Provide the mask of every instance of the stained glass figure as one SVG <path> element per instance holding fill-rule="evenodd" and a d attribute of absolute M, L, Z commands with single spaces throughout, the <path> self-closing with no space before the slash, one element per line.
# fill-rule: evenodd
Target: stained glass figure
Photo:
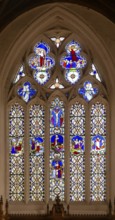
<path fill-rule="evenodd" d="M 11 147 L 12 145 L 11 149 L 11 153 L 12 155 L 16 155 L 17 156 L 22 154 L 23 152 L 23 148 L 22 139 L 18 139 L 14 138 L 11 140 Z"/>
<path fill-rule="evenodd" d="M 59 195 L 60 198 L 63 202 L 64 198 L 64 175 L 64 123 L 64 108 L 63 101 L 62 101 L 57 97 L 53 100 L 55 101 L 52 101 L 50 109 L 50 200 L 51 198 L 54 202 L 56 196 Z"/>
<path fill-rule="evenodd" d="M 17 103 L 15 103 L 15 104 L 11 106 L 9 114 L 9 147 L 10 145 L 9 154 L 9 173 L 10 177 L 9 186 L 9 200 L 12 201 L 23 201 L 24 199 L 24 111 L 22 107 Z"/>
<path fill-rule="evenodd" d="M 43 59 L 46 57 L 46 53 L 47 55 L 50 51 L 50 47 L 44 42 L 41 42 L 37 43 L 34 47 L 34 51 L 36 55 L 40 56 L 40 65 L 41 67 L 43 63 L 44 65 L 45 60 Z"/>
<path fill-rule="evenodd" d="M 52 113 L 51 122 L 54 127 L 61 127 L 61 126 L 63 122 L 63 113 L 62 109 L 58 106 L 55 106 L 53 110 L 52 108 Z"/>
<path fill-rule="evenodd" d="M 25 76 L 24 70 L 24 66 L 22 65 L 21 65 L 17 72 L 13 83 L 15 83 L 13 84 L 17 83 L 20 79 L 21 78 Z"/>
<path fill-rule="evenodd" d="M 83 96 L 83 97 L 88 103 L 96 94 L 97 96 L 98 90 L 98 88 L 93 88 L 92 83 L 90 81 L 86 81 L 85 83 L 84 81 L 84 87 L 80 88 L 78 91 L 79 94 Z"/>
<path fill-rule="evenodd" d="M 63 145 L 64 141 L 63 136 L 58 134 L 54 135 L 51 137 L 51 146 L 52 150 L 53 150 L 58 153 L 59 152 L 65 151 L 64 150 L 64 143 Z"/>
<path fill-rule="evenodd" d="M 58 178 L 58 179 L 62 178 L 63 172 L 63 164 L 62 160 L 58 159 L 60 158 L 55 158 L 52 162 L 51 166 L 52 164 L 52 177 L 54 178 Z"/>
<path fill-rule="evenodd" d="M 56 78 L 55 83 L 51 86 L 49 87 L 52 89 L 57 89 L 55 88 L 63 89 L 65 87 L 61 84 L 60 83 L 58 78 Z"/>
<path fill-rule="evenodd" d="M 93 76 L 99 81 L 101 82 L 101 79 L 97 70 L 94 64 L 92 64 L 92 69 L 90 73 L 89 74 Z"/>
<path fill-rule="evenodd" d="M 91 175 L 90 182 L 91 200 L 94 201 L 105 201 L 106 199 L 106 109 L 104 105 L 98 102 L 94 104 L 93 103 L 91 110 L 91 157 Z"/>
<path fill-rule="evenodd" d="M 33 74 L 34 78 L 38 83 L 42 85 L 46 83 L 48 80 L 50 76 L 49 71 L 55 64 L 55 62 L 53 58 L 49 56 L 48 55 L 49 51 L 50 53 L 50 49 L 49 47 L 46 43 L 42 42 L 40 42 L 36 44 L 34 48 L 35 55 L 31 55 L 29 58 L 29 66 L 34 70 Z"/>
<path fill-rule="evenodd" d="M 84 201 L 85 197 L 85 112 L 84 105 L 81 104 L 78 102 L 72 106 L 70 110 L 70 201 Z"/>
<path fill-rule="evenodd" d="M 80 46 L 77 42 L 73 41 L 71 41 L 68 45 L 67 43 L 65 50 L 66 48 L 67 56 L 62 57 L 60 62 L 61 66 L 65 69 L 65 76 L 66 80 L 72 84 L 74 84 L 79 80 L 80 76 L 80 69 L 84 68 L 85 67 L 87 62 L 86 63 L 86 58 L 82 56 L 80 56 L 81 47 Z"/>
<path fill-rule="evenodd" d="M 18 89 L 17 94 L 18 92 L 18 95 L 22 97 L 22 98 L 25 102 L 29 102 L 31 98 L 33 98 L 35 96 L 36 92 L 36 90 L 32 88 L 31 83 L 29 82 L 25 82 L 23 85 L 23 87 Z"/>
<path fill-rule="evenodd" d="M 71 153 L 76 154 L 78 154 L 83 153 L 84 149 L 84 141 L 83 137 L 77 135 L 72 138 L 72 142 Z"/>
<path fill-rule="evenodd" d="M 61 44 L 61 43 L 65 38 L 64 37 L 60 37 L 56 38 L 57 37 L 53 37 L 50 39 L 54 42 L 55 42 L 56 47 L 59 48 L 59 47 Z"/>
<path fill-rule="evenodd" d="M 30 143 L 30 201 L 44 201 L 44 131 L 45 127 L 44 122 L 44 109 L 42 105 L 37 104 L 35 105 L 31 105 L 29 111 L 30 118 L 29 119 L 29 125 Z"/>
<path fill-rule="evenodd" d="M 43 143 L 43 139 L 41 137 L 37 136 L 38 137 L 34 137 L 31 141 L 31 152 L 36 155 L 39 155 L 43 153 L 44 151 Z"/>
<path fill-rule="evenodd" d="M 92 138 L 92 142 L 91 146 L 92 152 L 98 152 L 98 153 L 102 152 L 102 154 L 105 150 L 105 138 L 104 137 L 100 135 L 97 135 Z"/>

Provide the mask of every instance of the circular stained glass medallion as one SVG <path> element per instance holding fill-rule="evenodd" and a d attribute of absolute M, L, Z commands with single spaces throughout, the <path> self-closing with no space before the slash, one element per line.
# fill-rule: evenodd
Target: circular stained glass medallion
<path fill-rule="evenodd" d="M 50 78 L 50 74 L 48 72 L 44 71 L 37 71 L 39 72 L 34 72 L 33 76 L 36 81 L 41 85 L 45 84 L 49 79 Z"/>
<path fill-rule="evenodd" d="M 80 78 L 80 71 L 76 69 L 72 69 L 67 71 L 66 72 L 65 77 L 68 82 L 72 84 L 75 84 Z"/>

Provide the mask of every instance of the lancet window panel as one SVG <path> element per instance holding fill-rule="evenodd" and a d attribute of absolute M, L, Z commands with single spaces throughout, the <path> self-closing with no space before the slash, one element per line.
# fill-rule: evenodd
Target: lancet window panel
<path fill-rule="evenodd" d="M 57 195 L 59 195 L 59 196 L 62 201 L 64 200 L 65 187 L 65 183 L 64 164 L 64 148 L 65 122 L 64 117 L 65 119 L 65 111 L 63 101 L 59 100 L 61 99 L 57 97 L 51 102 L 50 113 L 50 199 L 54 201 Z"/>
<path fill-rule="evenodd" d="M 22 106 L 17 103 L 15 103 L 15 104 L 11 106 L 9 113 L 9 177 L 9 200 L 12 201 L 23 201 L 24 199 L 24 111 Z"/>
<path fill-rule="evenodd" d="M 44 133 L 45 125 L 44 116 L 45 112 L 44 111 L 44 107 L 41 105 L 37 105 L 37 104 L 35 105 L 31 105 L 29 112 L 29 122 L 30 146 L 30 200 L 33 201 L 43 201 L 44 199 Z"/>
<path fill-rule="evenodd" d="M 76 104 L 73 104 L 70 110 L 70 201 L 83 201 L 85 198 L 85 110 L 84 105 L 79 103 L 80 102 L 76 102 Z"/>
<path fill-rule="evenodd" d="M 90 193 L 92 202 L 93 201 L 105 201 L 106 199 L 106 110 L 105 105 L 99 102 L 96 103 L 91 106 L 91 153 L 90 164 L 91 168 L 90 183 L 90 189 L 91 193 Z"/>

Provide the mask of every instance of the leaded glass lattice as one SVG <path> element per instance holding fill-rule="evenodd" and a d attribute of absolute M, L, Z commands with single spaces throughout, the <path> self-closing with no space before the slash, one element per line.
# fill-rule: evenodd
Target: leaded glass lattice
<path fill-rule="evenodd" d="M 72 106 L 70 110 L 70 201 L 83 201 L 85 198 L 85 160 L 84 156 L 85 152 L 85 112 L 84 105 L 81 104 L 77 102 L 76 104 L 72 105 Z"/>
<path fill-rule="evenodd" d="M 93 201 L 104 201 L 106 198 L 106 109 L 104 105 L 98 102 L 94 104 L 93 103 L 91 110 L 91 174 L 90 181 L 91 199 Z"/>
<path fill-rule="evenodd" d="M 63 101 L 61 101 L 57 96 L 54 100 L 53 102 L 52 100 L 50 111 L 50 199 L 55 200 L 55 199 L 58 194 L 60 198 L 63 202 L 64 198 L 64 187 L 65 189 L 64 182 L 64 125 L 64 108 Z"/>
<path fill-rule="evenodd" d="M 11 106 L 9 114 L 9 147 L 10 145 L 9 154 L 9 173 L 10 177 L 9 186 L 9 200 L 12 201 L 20 201 L 24 200 L 24 111 L 22 107 L 17 103 L 15 103 L 15 104 Z"/>
<path fill-rule="evenodd" d="M 30 200 L 33 201 L 43 201 L 44 199 L 44 110 L 43 106 L 39 105 L 32 105 L 30 108 L 29 114 L 30 114 L 30 137 Z"/>

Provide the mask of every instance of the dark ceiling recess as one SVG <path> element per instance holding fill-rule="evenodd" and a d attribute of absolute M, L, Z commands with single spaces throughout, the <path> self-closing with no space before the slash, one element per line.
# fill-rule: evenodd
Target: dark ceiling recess
<path fill-rule="evenodd" d="M 64 2 L 69 3 L 69 2 L 87 7 L 96 11 L 102 14 L 112 21 L 114 24 L 115 20 L 115 0 L 0 0 L 0 30 L 1 30 L 9 23 L 18 16 L 23 13 L 31 9 L 40 5 L 42 5 L 50 3 L 55 3 L 55 2 L 59 3 Z"/>

